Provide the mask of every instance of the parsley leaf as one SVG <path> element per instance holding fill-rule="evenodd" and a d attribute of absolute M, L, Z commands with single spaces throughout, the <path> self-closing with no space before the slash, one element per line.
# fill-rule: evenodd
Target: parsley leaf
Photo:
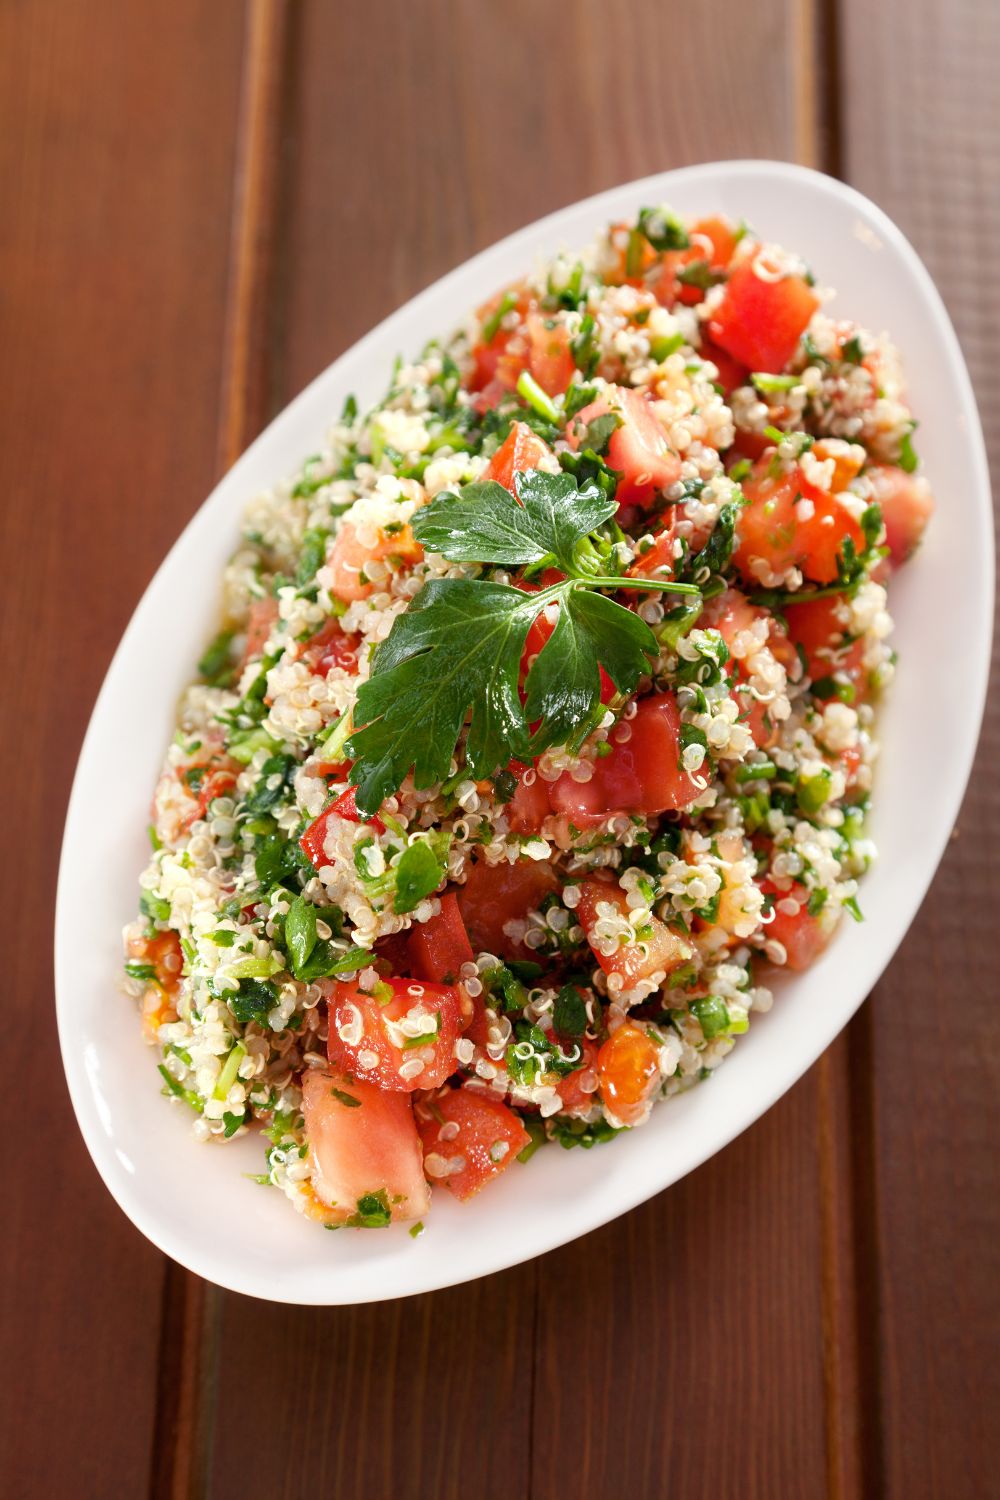
<path fill-rule="evenodd" d="M 391 1221 L 391 1209 L 388 1198 L 387 1192 L 384 1188 L 374 1192 L 365 1194 L 357 1200 L 355 1213 L 345 1220 L 347 1227 L 367 1228 L 376 1228 L 387 1227 Z"/>
<path fill-rule="evenodd" d="M 643 589 L 699 594 L 694 584 L 599 575 L 603 555 L 589 537 L 615 514 L 615 502 L 598 483 L 535 470 L 517 475 L 517 498 L 495 481 L 465 486 L 459 494 L 442 493 L 413 517 L 413 530 L 424 546 L 453 561 L 519 567 L 557 566 L 567 577 L 534 593 L 481 578 L 434 578 L 425 585 L 372 655 L 370 678 L 361 685 L 348 747 L 359 812 L 369 815 L 400 786 L 411 767 L 418 790 L 445 779 L 468 715 L 465 761 L 475 779 L 490 778 L 513 758 L 524 759 L 568 738 L 571 731 L 586 723 L 599 701 L 601 664 L 622 693 L 632 691 L 658 651 L 654 635 L 640 617 L 596 590 Z M 524 706 L 518 693 L 520 669 L 528 629 L 549 603 L 559 604 L 558 623 L 529 671 Z M 537 719 L 542 726 L 533 736 L 528 726 Z"/>
<path fill-rule="evenodd" d="M 316 946 L 317 940 L 317 908 L 300 894 L 292 902 L 285 921 L 285 945 L 293 973 L 297 976 Z"/>
<path fill-rule="evenodd" d="M 664 206 L 657 208 L 641 208 L 638 218 L 638 229 L 654 249 L 660 251 L 686 249 L 690 244 L 690 238 L 682 221 L 668 208 Z"/>
<path fill-rule="evenodd" d="M 903 435 L 900 442 L 899 459 L 899 467 L 908 474 L 915 472 L 920 463 L 912 442 L 912 435 L 918 423 L 912 422 L 907 430 Z"/>
<path fill-rule="evenodd" d="M 585 1001 L 579 990 L 572 984 L 567 984 L 558 992 L 553 1009 L 553 1022 L 556 1032 L 563 1036 L 576 1038 L 582 1036 L 586 1029 L 588 1019 Z"/>
<path fill-rule="evenodd" d="M 530 595 L 506 585 L 460 579 L 433 579 L 425 586 L 374 653 L 370 678 L 360 689 L 354 717 L 357 727 L 348 744 L 359 811 L 370 815 L 399 786 L 412 766 L 417 788 L 428 788 L 448 775 L 451 759 L 470 705 L 473 710 L 466 755 L 475 779 L 491 775 L 519 749 L 527 756 L 525 724 L 517 689 L 518 670 L 529 626 L 540 609 L 540 595 Z"/>
<path fill-rule="evenodd" d="M 263 1025 L 269 1012 L 277 1003 L 278 993 L 275 985 L 268 980 L 261 980 L 253 978 L 241 978 L 238 991 L 227 993 L 225 997 L 233 1014 L 240 1023 L 245 1024 L 253 1021 Z"/>
<path fill-rule="evenodd" d="M 587 483 L 578 488 L 570 474 L 549 475 L 536 470 L 516 475 L 518 499 L 495 480 L 466 485 L 458 495 L 444 491 L 413 517 L 413 533 L 428 551 L 437 552 L 454 562 L 487 562 L 510 567 L 555 564 L 574 572 L 573 551 L 577 542 L 615 514 L 617 507 L 596 485 Z"/>
<path fill-rule="evenodd" d="M 394 905 L 397 913 L 411 912 L 422 899 L 435 891 L 444 878 L 444 869 L 431 844 L 425 839 L 421 839 L 406 848 L 397 866 Z"/>

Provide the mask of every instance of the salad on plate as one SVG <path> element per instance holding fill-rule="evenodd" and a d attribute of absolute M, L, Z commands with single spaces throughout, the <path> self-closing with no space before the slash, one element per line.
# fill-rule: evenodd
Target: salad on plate
<path fill-rule="evenodd" d="M 159 1061 L 162 1086 L 207 1143 L 262 1133 L 261 1181 L 326 1227 L 422 1223 L 435 1187 L 466 1200 L 544 1145 L 589 1148 L 643 1125 L 655 1103 L 710 1076 L 772 998 L 769 975 L 808 968 L 845 917 L 860 921 L 859 880 L 875 852 L 864 828 L 878 749 L 876 703 L 895 672 L 886 585 L 919 543 L 933 505 L 918 463 L 899 359 L 888 337 L 825 313 L 828 295 L 794 253 L 720 217 L 686 221 L 662 206 L 608 227 L 584 253 L 558 255 L 494 296 L 450 336 L 393 369 L 385 399 L 365 412 L 352 400 L 298 474 L 252 500 L 222 586 L 222 623 L 183 699 L 155 793 L 138 918 L 125 929 L 125 981 Z"/>

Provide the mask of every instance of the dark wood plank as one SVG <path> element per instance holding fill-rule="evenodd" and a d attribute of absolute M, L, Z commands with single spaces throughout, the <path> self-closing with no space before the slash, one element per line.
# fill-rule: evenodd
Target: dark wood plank
<path fill-rule="evenodd" d="M 536 1268 L 530 1265 L 435 1295 L 344 1309 L 293 1310 L 230 1295 L 223 1297 L 218 1413 L 209 1493 L 213 1498 L 245 1494 L 245 1423 L 248 1404 L 266 1403 L 266 1437 L 254 1455 L 254 1493 L 292 1500 L 315 1493 L 337 1495 L 337 1499 L 462 1500 L 469 1496 L 516 1498 L 528 1494 L 532 1383 L 531 1331 Z M 261 1350 L 288 1350 L 290 1378 L 284 1379 Z M 222 1378 L 224 1371 L 239 1371 L 237 1379 Z"/>
<path fill-rule="evenodd" d="M 648 6 L 641 0 L 578 0 L 572 11 L 522 0 L 486 7 L 477 0 L 428 0 L 419 7 L 396 0 L 378 7 L 302 5 L 293 87 L 294 143 L 289 149 L 289 225 L 283 298 L 285 365 L 283 401 L 382 317 L 467 256 L 547 212 L 632 177 L 700 160 L 733 156 L 795 157 L 815 151 L 810 78 L 803 83 L 787 63 L 788 43 L 803 27 L 798 0 L 770 0 L 730 19 L 728 44 L 721 49 L 711 7 L 670 5 Z"/>
<path fill-rule="evenodd" d="M 229 248 L 218 440 L 219 470 L 228 469 L 266 421 L 269 366 L 267 341 L 269 298 L 274 279 L 283 82 L 287 76 L 288 10 L 284 0 L 249 0 L 240 63 L 241 74 Z M 149 1500 L 184 1500 L 204 1493 L 214 1418 L 214 1395 L 219 1346 L 220 1296 L 218 1289 L 173 1264 L 167 1266 L 161 1338 L 156 1427 Z"/>
<path fill-rule="evenodd" d="M 705 1167 L 621 1220 L 543 1260 L 538 1321 L 536 1423 L 532 1500 L 552 1500 L 567 1493 L 569 1478 L 577 1495 L 661 1496 L 794 1495 L 804 1500 L 827 1495 L 821 1308 L 822 1219 L 817 1206 L 817 1080 L 813 1072 L 757 1125 Z"/>
<path fill-rule="evenodd" d="M 90 706 L 117 639 L 154 566 L 214 478 L 242 16 L 236 0 L 205 7 L 192 0 L 154 0 L 141 7 L 94 7 L 49 0 L 0 7 L 0 430 L 0 480 L 5 578 L 0 597 L 5 666 L 1 780 L 7 789 L 3 908 L 15 915 L 3 998 L 19 1086 L 9 1094 L 0 1358 L 7 1377 L 0 1412 L 0 1463 L 4 1492 L 22 1497 L 134 1495 L 146 1493 L 154 1427 L 164 1262 L 114 1207 L 87 1158 L 66 1099 L 56 1045 L 49 961 L 57 852 L 71 772 Z"/>
<path fill-rule="evenodd" d="M 993 1254 L 1000 1234 L 1000 1175 L 997 1149 L 1000 1060 L 996 1014 L 997 986 L 989 917 L 1000 901 L 1000 801 L 996 769 L 1000 748 L 1000 682 L 997 658 L 976 769 L 955 835 L 922 913 L 871 1004 L 881 1318 L 868 1333 L 879 1349 L 886 1494 L 913 1500 L 948 1494 L 982 1498 L 997 1493 L 1000 1301 Z M 972 369 L 993 458 L 995 483 L 1000 476 L 1000 389 L 995 352 L 1000 340 L 1000 297 L 991 271 L 1000 224 L 1000 162 L 993 147 L 1000 134 L 1000 101 L 995 84 L 1000 58 L 1000 9 L 970 0 L 914 0 L 905 17 L 853 0 L 842 0 L 844 175 L 893 214 L 923 255 L 951 311 Z M 939 524 L 947 524 L 949 495 L 941 493 Z"/>
<path fill-rule="evenodd" d="M 329 1488 L 340 1496 L 544 1496 L 570 1486 L 576 1495 L 660 1494 L 667 1471 L 685 1476 L 678 1494 L 852 1494 L 855 1387 L 850 1313 L 839 1302 L 853 1251 L 832 1243 L 839 1221 L 831 1195 L 851 1193 L 843 1162 L 845 1120 L 834 1099 L 846 1072 L 843 1045 L 740 1143 L 689 1181 L 600 1234 L 504 1276 L 410 1302 L 349 1310 L 282 1310 L 223 1295 L 218 1370 L 240 1370 L 238 1383 L 220 1379 L 209 1493 L 222 1500 L 242 1490 L 242 1425 L 248 1404 L 267 1400 L 269 1431 L 254 1474 L 262 1491 L 288 1496 Z M 542 212 L 631 176 L 714 156 L 758 154 L 814 159 L 820 151 L 811 10 L 789 0 L 733 12 L 724 49 L 708 10 L 646 7 L 636 0 L 604 6 L 588 0 L 567 13 L 521 1 L 497 9 L 459 0 L 410 7 L 398 1 L 375 8 L 301 5 L 292 49 L 281 271 L 271 310 L 275 408 L 374 322 L 451 265 Z M 298 1351 L 302 1380 L 276 1383 L 253 1355 L 277 1345 Z M 418 1413 L 448 1413 L 444 1430 Z"/>

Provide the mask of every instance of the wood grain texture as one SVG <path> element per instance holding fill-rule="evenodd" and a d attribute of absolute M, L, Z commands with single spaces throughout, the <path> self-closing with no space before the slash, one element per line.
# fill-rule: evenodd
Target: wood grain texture
<path fill-rule="evenodd" d="M 288 9 L 283 0 L 251 0 L 245 11 L 227 279 L 228 293 L 222 351 L 221 393 L 218 438 L 219 470 L 228 469 L 266 421 L 269 366 L 267 334 L 274 278 L 283 88 L 287 75 Z M 220 1300 L 219 1290 L 174 1264 L 167 1263 L 161 1323 L 156 1422 L 149 1500 L 184 1500 L 204 1494 L 211 1441 L 219 1350 Z"/>
<path fill-rule="evenodd" d="M 838 1261 L 824 1278 L 823 1235 L 831 1229 L 820 1162 L 843 1118 L 831 1119 L 816 1070 L 756 1128 L 686 1183 L 601 1233 L 500 1278 L 388 1307 L 311 1311 L 277 1310 L 223 1295 L 219 1368 L 244 1371 L 240 1384 L 219 1383 L 210 1486 L 212 1500 L 226 1500 L 240 1488 L 240 1413 L 256 1391 L 269 1402 L 271 1436 L 258 1474 L 264 1491 L 290 1496 L 327 1487 L 341 1496 L 546 1496 L 567 1488 L 583 1496 L 661 1494 L 665 1469 L 683 1476 L 682 1494 L 827 1495 L 832 1448 L 851 1450 L 856 1395 L 849 1372 L 837 1376 L 848 1436 L 828 1417 L 828 1364 L 845 1324 L 826 1310 L 846 1272 Z M 734 22 L 737 34 L 709 72 L 697 65 L 716 37 L 710 17 L 688 10 L 679 36 L 668 6 L 657 12 L 638 3 L 579 4 L 570 27 L 554 7 L 435 2 L 418 9 L 395 3 L 373 10 L 305 4 L 296 10 L 284 196 L 287 216 L 273 316 L 276 408 L 379 318 L 449 267 L 540 213 L 623 179 L 693 160 L 730 154 L 813 156 L 820 151 L 811 9 L 777 0 Z M 275 1338 L 291 1344 L 307 1372 L 304 1410 L 300 1384 L 276 1387 L 252 1357 Z M 649 43 L 644 49 L 609 47 L 608 37 L 632 35 L 640 17 Z M 445 1431 L 416 1413 L 447 1411 Z M 846 1051 L 822 1066 L 843 1077 Z M 659 84 L 666 55 L 672 56 L 669 93 Z"/>
<path fill-rule="evenodd" d="M 4 821 L 3 906 L 14 918 L 3 989 L 9 1048 L 17 1051 L 18 1089 L 8 1092 L 0 1359 L 6 1376 L 0 1419 L 0 1489 L 17 1497 L 143 1495 L 151 1461 L 164 1262 L 115 1207 L 86 1156 L 66 1096 L 56 1044 L 49 961 L 57 853 L 73 762 L 99 682 L 126 620 L 157 563 L 214 478 L 242 16 L 240 5 L 157 0 L 141 7 L 80 6 L 34 0 L 0 6 L 0 502 L 5 580 L 0 596 L 4 667 L 2 781 L 8 792 Z"/>
<path fill-rule="evenodd" d="M 984 0 L 915 0 L 874 9 L 855 0 L 773 0 L 729 9 L 629 0 L 577 0 L 571 8 L 519 0 L 386 0 L 376 7 L 308 0 L 149 0 L 143 7 L 9 0 L 0 5 L 0 476 L 5 581 L 0 606 L 6 673 L 0 772 L 10 788 L 2 894 L 18 920 L 5 991 L 32 1110 L 25 1152 L 10 1151 L 0 1351 L 9 1378 L 0 1412 L 0 1489 L 27 1500 L 58 1495 L 240 1496 L 518 1500 L 576 1497 L 982 1497 L 995 1494 L 998 1301 L 991 1257 L 998 1235 L 996 977 L 981 915 L 998 902 L 1000 698 L 995 681 L 973 790 L 928 903 L 872 1003 L 797 1087 L 723 1155 L 621 1221 L 525 1267 L 424 1298 L 350 1310 L 284 1309 L 217 1292 L 163 1261 L 120 1216 L 85 1158 L 59 1077 L 47 970 L 56 850 L 75 751 L 101 675 L 128 615 L 165 549 L 225 464 L 309 378 L 388 311 L 475 250 L 558 205 L 641 173 L 732 154 L 795 158 L 840 171 L 893 212 L 927 259 L 960 328 L 998 457 L 1000 302 L 985 271 L 1000 232 L 997 72 L 1000 12 Z"/>
<path fill-rule="evenodd" d="M 309 0 L 299 7 L 289 160 L 283 380 L 275 402 L 282 402 L 383 316 L 469 255 L 545 213 L 627 179 L 700 160 L 743 155 L 794 158 L 812 129 L 786 41 L 799 31 L 800 0 L 770 0 L 732 18 L 724 48 L 709 7 L 682 7 L 635 0 L 577 0 L 571 10 L 519 0 L 432 0 L 332 7 Z"/>
<path fill-rule="evenodd" d="M 878 1346 L 886 1494 L 906 1500 L 953 1494 L 971 1500 L 997 1495 L 996 1413 L 1000 1410 L 1000 1367 L 997 1360 L 998 1302 L 994 1247 L 1000 1238 L 1000 1174 L 997 1149 L 1000 1054 L 992 917 L 1000 902 L 1000 781 L 1000 679 L 997 656 L 975 772 L 955 834 L 923 910 L 870 1005 L 881 1319 L 868 1335 Z M 880 201 L 912 238 L 949 306 L 971 368 L 993 457 L 994 484 L 1000 480 L 1000 384 L 996 356 L 1000 332 L 1000 297 L 991 270 L 1000 229 L 1000 96 L 995 83 L 1000 50 L 1000 8 L 978 0 L 914 0 L 901 27 L 888 10 L 843 0 L 844 168 L 848 179 Z M 946 524 L 950 497 L 939 480 L 939 524 Z"/>

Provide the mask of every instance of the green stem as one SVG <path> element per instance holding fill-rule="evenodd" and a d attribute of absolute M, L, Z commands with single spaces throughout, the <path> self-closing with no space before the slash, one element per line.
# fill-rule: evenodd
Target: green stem
<path fill-rule="evenodd" d="M 702 592 L 696 585 L 672 581 L 638 577 L 588 577 L 581 580 L 594 587 L 617 589 L 624 588 L 633 588 L 648 591 L 663 591 L 695 596 Z"/>
<path fill-rule="evenodd" d="M 559 410 L 549 396 L 527 370 L 522 370 L 517 383 L 517 392 L 527 404 L 552 424 L 559 427 L 563 420 Z"/>

